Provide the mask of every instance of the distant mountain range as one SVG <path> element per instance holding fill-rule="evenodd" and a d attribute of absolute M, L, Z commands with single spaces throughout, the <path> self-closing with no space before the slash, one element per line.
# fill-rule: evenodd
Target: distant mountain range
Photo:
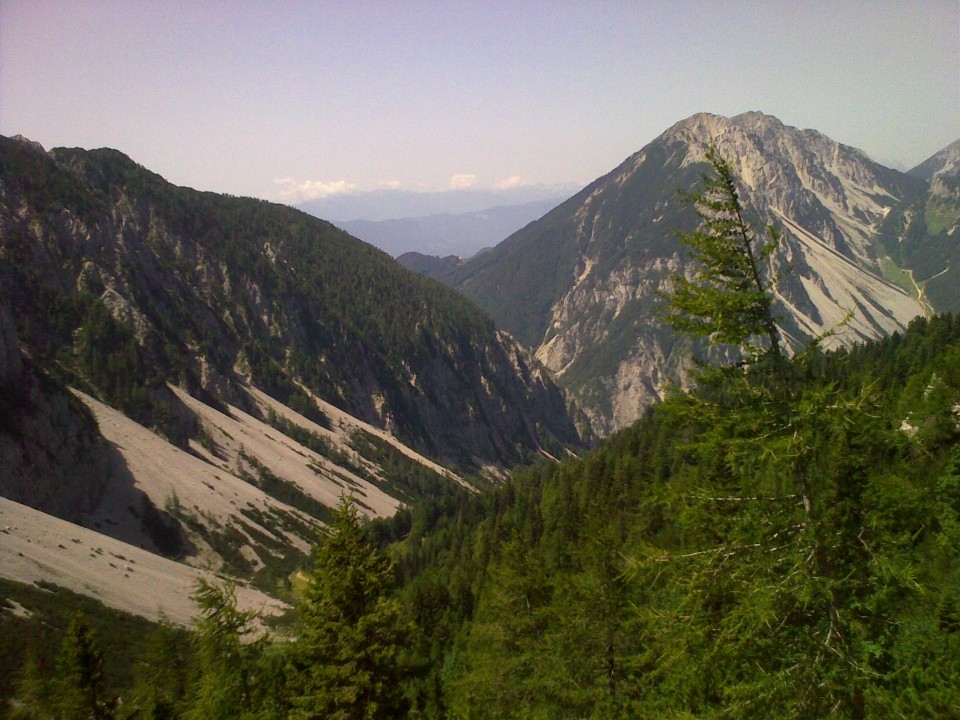
<path fill-rule="evenodd" d="M 472 188 L 444 191 L 420 191 L 385 189 L 375 191 L 333 194 L 299 203 L 297 207 L 307 213 L 336 223 L 364 220 L 374 222 L 397 219 L 426 217 L 436 215 L 454 215 L 483 212 L 493 208 L 506 207 L 568 198 L 579 189 L 576 185 L 525 185 L 501 189 Z"/>
<path fill-rule="evenodd" d="M 690 346 L 657 322 L 658 291 L 667 287 L 669 275 L 683 271 L 687 259 L 675 233 L 695 227 L 695 216 L 680 200 L 676 191 L 693 189 L 704 169 L 704 151 L 711 141 L 730 159 L 741 182 L 741 197 L 758 225 L 773 223 L 785 234 L 769 272 L 783 274 L 777 297 L 781 327 L 794 346 L 835 327 L 851 311 L 851 319 L 837 330 L 835 342 L 850 343 L 902 330 L 912 317 L 929 311 L 960 311 L 960 202 L 956 143 L 907 174 L 878 165 L 858 150 L 837 143 L 815 131 L 792 128 L 770 116 L 754 112 L 728 118 L 701 113 L 678 123 L 615 169 L 487 253 L 465 262 L 407 256 L 400 261 L 456 287 L 535 353 L 574 394 L 602 434 L 630 423 L 679 376 Z"/>
<path fill-rule="evenodd" d="M 443 214 L 378 221 L 356 220 L 336 223 L 339 227 L 395 257 L 411 252 L 417 252 L 426 255 L 449 255 L 470 258 L 482 250 L 491 248 L 516 231 L 542 216 L 565 200 L 567 196 L 558 197 L 521 204 L 488 208 L 480 211 L 455 214 Z"/>

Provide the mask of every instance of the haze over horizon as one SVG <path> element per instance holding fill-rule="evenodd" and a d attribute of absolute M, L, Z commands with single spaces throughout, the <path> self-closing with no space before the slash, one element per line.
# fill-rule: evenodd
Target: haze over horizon
<path fill-rule="evenodd" d="M 702 110 L 727 116 L 758 109 L 800 128 L 814 128 L 890 167 L 908 170 L 960 136 L 960 5 L 956 2 L 724 2 L 388 3 L 384 2 L 263 4 L 168 1 L 136 3 L 3 0 L 0 13 L 0 135 L 22 134 L 46 146 L 115 147 L 175 184 L 296 204 L 312 198 L 387 188 L 430 191 L 589 183 L 678 121 Z"/>

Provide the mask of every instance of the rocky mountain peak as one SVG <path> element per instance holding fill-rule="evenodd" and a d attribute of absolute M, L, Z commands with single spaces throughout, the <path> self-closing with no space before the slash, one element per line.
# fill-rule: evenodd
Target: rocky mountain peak
<path fill-rule="evenodd" d="M 46 154 L 46 151 L 42 145 L 38 142 L 30 139 L 20 134 L 18 134 L 11 137 L 10 139 L 39 153 Z"/>
<path fill-rule="evenodd" d="M 836 327 L 853 310 L 834 341 L 850 343 L 899 330 L 924 309 L 916 287 L 889 256 L 880 238 L 881 226 L 892 210 L 925 190 L 926 183 L 872 162 L 863 152 L 835 141 L 815 130 L 800 130 L 762 112 L 747 112 L 731 118 L 701 112 L 677 123 L 617 167 L 539 221 L 521 230 L 482 258 L 466 262 L 446 278 L 490 312 L 500 324 L 535 349 L 536 354 L 580 399 L 595 427 L 604 432 L 629 424 L 682 372 L 682 360 L 691 350 L 657 324 L 658 295 L 674 272 L 683 272 L 686 257 L 675 233 L 693 229 L 696 219 L 677 197 L 677 191 L 695 188 L 711 142 L 732 163 L 746 212 L 756 228 L 774 224 L 784 235 L 769 272 L 784 277 L 777 290 L 784 331 L 793 347 Z"/>
<path fill-rule="evenodd" d="M 960 138 L 933 155 L 918 166 L 909 171 L 909 174 L 930 181 L 940 176 L 960 174 Z"/>
<path fill-rule="evenodd" d="M 903 199 L 904 191 L 889 170 L 871 161 L 862 151 L 836 142 L 816 130 L 803 130 L 786 125 L 774 116 L 752 111 L 731 118 L 701 113 L 676 124 L 655 141 L 685 152 L 683 166 L 704 162 L 708 145 L 715 144 L 720 153 L 732 163 L 742 185 L 741 189 L 745 203 L 754 210 L 762 223 L 778 223 L 785 215 L 797 219 L 837 251 L 845 255 L 856 255 L 862 262 L 872 263 L 870 235 L 892 207 Z M 854 223 L 838 224 L 837 213 L 854 217 Z"/>

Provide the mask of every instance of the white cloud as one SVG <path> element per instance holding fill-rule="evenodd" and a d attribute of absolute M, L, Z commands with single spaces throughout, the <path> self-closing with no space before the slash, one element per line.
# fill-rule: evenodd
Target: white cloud
<path fill-rule="evenodd" d="M 514 175 L 500 181 L 494 185 L 495 189 L 508 189 L 520 186 L 522 182 L 521 176 Z"/>
<path fill-rule="evenodd" d="M 475 186 L 477 183 L 477 176 L 472 174 L 455 174 L 451 176 L 449 183 L 450 190 L 457 190 L 466 189 Z"/>
<path fill-rule="evenodd" d="M 402 183 L 397 180 L 381 180 L 377 182 L 377 186 L 384 189 L 395 190 L 402 188 Z"/>
<path fill-rule="evenodd" d="M 353 193 L 358 191 L 359 187 L 352 183 L 342 180 L 327 182 L 310 180 L 300 181 L 290 178 L 280 178 L 274 180 L 274 184 L 279 188 L 275 195 L 280 202 L 295 204 L 314 199 L 332 195 Z"/>

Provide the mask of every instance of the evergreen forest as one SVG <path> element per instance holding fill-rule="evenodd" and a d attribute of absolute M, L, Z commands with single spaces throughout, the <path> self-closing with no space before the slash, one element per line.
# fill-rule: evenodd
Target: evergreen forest
<path fill-rule="evenodd" d="M 825 351 L 827 336 L 792 356 L 784 350 L 770 306 L 777 279 L 764 275 L 765 261 L 779 239 L 775 230 L 756 232 L 743 217 L 731 167 L 713 153 L 713 171 L 689 199 L 702 224 L 682 238 L 700 268 L 664 292 L 662 321 L 719 349 L 691 362 L 690 386 L 678 387 L 635 424 L 565 462 L 543 460 L 518 468 L 496 488 L 419 499 L 388 520 L 366 522 L 345 498 L 319 537 L 292 615 L 271 628 L 236 607 L 231 585 L 199 584 L 194 590 L 198 621 L 191 633 L 160 625 L 132 651 L 97 638 L 111 625 L 90 608 L 61 622 L 56 651 L 44 656 L 23 641 L 22 668 L 5 688 L 15 697 L 8 716 L 20 718 L 694 718 L 942 718 L 960 715 L 960 315 L 917 318 L 904 333 L 845 350 Z M 12 634 L 25 621 L 3 614 Z"/>

